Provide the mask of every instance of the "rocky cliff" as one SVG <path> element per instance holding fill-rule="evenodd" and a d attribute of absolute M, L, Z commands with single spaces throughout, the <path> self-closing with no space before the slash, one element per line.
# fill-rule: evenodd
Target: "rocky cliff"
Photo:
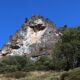
<path fill-rule="evenodd" d="M 47 19 L 40 16 L 32 16 L 32 17 L 25 21 L 25 22 L 20 30 L 18 31 L 11 37 L 10 38 L 9 40 L 3 48 L 2 48 L 0 56 L 1 54 L 1 56 L 5 56 L 12 55 L 10 56 L 17 55 L 28 55 L 34 57 L 36 56 L 47 55 L 51 53 L 52 53 L 53 48 L 56 42 L 58 42 L 59 38 L 59 33 L 56 28 L 53 22 L 52 22 Z"/>

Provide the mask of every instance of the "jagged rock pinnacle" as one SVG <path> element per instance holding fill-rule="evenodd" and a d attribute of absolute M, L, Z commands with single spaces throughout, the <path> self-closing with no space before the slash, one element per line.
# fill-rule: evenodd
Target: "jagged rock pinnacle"
<path fill-rule="evenodd" d="M 30 19 L 26 20 L 22 28 L 18 31 L 11 37 L 10 38 L 6 45 L 2 48 L 1 53 L 2 56 L 7 56 L 12 55 L 10 56 L 17 55 L 24 55 L 35 56 L 46 55 L 52 53 L 53 47 L 56 43 L 57 41 L 58 43 L 59 37 L 59 33 L 58 35 L 57 30 L 54 24 L 52 24 L 54 23 L 45 18 L 41 16 L 32 16 Z"/>

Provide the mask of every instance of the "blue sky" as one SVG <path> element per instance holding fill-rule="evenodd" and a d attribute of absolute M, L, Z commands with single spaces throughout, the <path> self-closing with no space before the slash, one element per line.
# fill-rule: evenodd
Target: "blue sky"
<path fill-rule="evenodd" d="M 80 25 L 80 0 L 0 0 L 0 47 L 1 47 L 8 41 L 9 37 L 9 36 L 13 35 L 16 31 L 17 30 L 20 28 L 23 23 L 25 18 L 28 17 L 32 16 L 33 15 L 41 15 L 48 18 L 53 21 L 54 21 L 57 26 L 59 27 L 64 25 L 65 24 L 66 24 L 71 27 L 77 26 Z"/>

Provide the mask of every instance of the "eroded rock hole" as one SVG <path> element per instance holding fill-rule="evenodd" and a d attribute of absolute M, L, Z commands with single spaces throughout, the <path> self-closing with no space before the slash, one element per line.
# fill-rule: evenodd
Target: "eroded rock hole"
<path fill-rule="evenodd" d="M 44 30 L 46 26 L 41 25 L 43 24 L 37 24 L 39 25 L 31 26 L 29 27 L 31 28 L 36 32 L 37 31 Z"/>
<path fill-rule="evenodd" d="M 11 48 L 14 49 L 18 49 L 21 48 L 17 45 L 11 45 Z"/>

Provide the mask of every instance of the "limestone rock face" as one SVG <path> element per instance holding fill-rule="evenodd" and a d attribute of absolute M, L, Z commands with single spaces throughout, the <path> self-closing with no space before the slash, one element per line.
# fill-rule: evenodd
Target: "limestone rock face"
<path fill-rule="evenodd" d="M 56 42 L 58 42 L 59 38 L 59 33 L 57 31 L 57 29 L 56 29 L 54 24 L 50 21 L 40 16 L 32 16 L 30 19 L 25 22 L 22 28 L 18 31 L 11 37 L 10 38 L 10 39 L 7 43 L 2 49 L 1 51 L 1 55 L 3 56 L 12 55 L 10 56 L 17 55 L 24 55 L 35 56 L 46 55 L 51 53 L 53 49 L 54 45 L 55 47 Z"/>

